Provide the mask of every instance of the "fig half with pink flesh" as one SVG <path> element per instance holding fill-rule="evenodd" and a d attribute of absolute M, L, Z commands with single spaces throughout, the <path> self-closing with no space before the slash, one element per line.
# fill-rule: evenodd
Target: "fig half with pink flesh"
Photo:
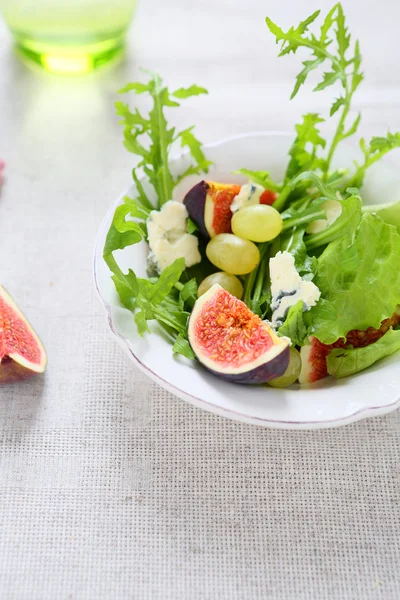
<path fill-rule="evenodd" d="M 196 223 L 199 228 L 200 233 L 206 238 L 213 237 L 221 233 L 230 233 L 232 213 L 230 207 L 234 199 L 240 192 L 241 186 L 233 184 L 225 184 L 208 181 L 201 181 L 192 188 L 186 195 L 184 199 L 184 203 L 192 220 Z"/>
<path fill-rule="evenodd" d="M 0 284 L 0 383 L 7 383 L 18 380 L 27 378 L 45 371 L 47 361 L 45 350 L 40 340 L 26 318 L 5 289 Z"/>
<path fill-rule="evenodd" d="M 229 293 L 218 284 L 214 285 L 196 301 L 190 317 L 188 330 L 189 342 L 198 360 L 210 371 L 219 377 L 232 382 L 244 384 L 261 384 L 283 375 L 289 365 L 290 351 L 290 341 L 286 338 L 278 337 L 268 323 L 264 322 L 248 308 L 246 304 Z"/>

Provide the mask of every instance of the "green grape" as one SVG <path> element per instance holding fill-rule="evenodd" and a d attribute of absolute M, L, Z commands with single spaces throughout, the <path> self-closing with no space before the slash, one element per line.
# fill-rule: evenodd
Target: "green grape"
<path fill-rule="evenodd" d="M 290 349 L 290 357 L 289 364 L 284 374 L 281 376 L 268 382 L 269 386 L 280 388 L 286 387 L 290 385 L 295 382 L 298 378 L 301 370 L 301 360 L 300 353 L 292 346 Z"/>
<path fill-rule="evenodd" d="M 233 233 L 242 238 L 256 242 L 267 242 L 277 237 L 280 233 L 282 229 L 282 218 L 279 212 L 271 206 L 258 204 L 240 209 L 234 213 L 231 223 Z"/>
<path fill-rule="evenodd" d="M 205 278 L 201 283 L 198 289 L 198 297 L 199 297 L 209 290 L 214 284 L 218 284 L 227 291 L 231 294 L 239 299 L 241 299 L 243 292 L 243 288 L 242 284 L 238 278 L 234 274 L 226 273 L 221 271 L 212 274 Z"/>
<path fill-rule="evenodd" d="M 207 246 L 206 251 L 207 256 L 211 263 L 220 269 L 228 273 L 238 275 L 243 275 L 249 273 L 255 269 L 259 263 L 260 259 L 260 254 L 257 246 L 250 241 L 243 239 L 232 234 L 224 233 L 226 234 L 219 234 L 210 240 Z"/>

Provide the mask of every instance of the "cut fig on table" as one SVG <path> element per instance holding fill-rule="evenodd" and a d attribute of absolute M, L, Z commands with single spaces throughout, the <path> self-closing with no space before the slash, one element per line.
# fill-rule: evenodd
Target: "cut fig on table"
<path fill-rule="evenodd" d="M 26 318 L 5 289 L 0 284 L 0 383 L 7 383 L 27 378 L 45 372 L 47 361 L 45 350 L 40 340 Z"/>
<path fill-rule="evenodd" d="M 5 164 L 3 160 L 1 158 L 0 161 L 0 186 L 2 185 L 4 178 L 3 172 L 4 170 Z"/>
<path fill-rule="evenodd" d="M 245 303 L 231 295 L 218 284 L 214 285 L 196 301 L 189 320 L 188 336 L 191 347 L 200 363 L 217 376 L 232 382 L 244 384 L 260 384 L 276 378 L 284 374 L 289 364 L 290 352 L 290 342 L 288 338 L 278 337 L 268 323 L 263 321 L 247 307 Z"/>

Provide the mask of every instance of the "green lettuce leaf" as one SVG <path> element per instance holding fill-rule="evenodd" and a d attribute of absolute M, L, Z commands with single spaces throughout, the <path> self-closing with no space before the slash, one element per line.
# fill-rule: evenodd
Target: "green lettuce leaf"
<path fill-rule="evenodd" d="M 381 321 L 392 316 L 400 299 L 400 236 L 395 227 L 385 223 L 377 216 L 370 214 L 364 214 L 355 232 L 342 237 L 329 245 L 319 258 L 314 282 L 321 291 L 321 299 L 309 312 L 313 327 L 313 334 L 324 343 L 331 344 L 339 338 L 345 338 L 348 332 L 355 329 L 365 330 L 369 327 L 379 328 Z"/>
<path fill-rule="evenodd" d="M 386 223 L 394 225 L 397 229 L 400 234 L 400 202 L 396 202 L 394 203 L 389 203 L 373 205 L 367 205 L 363 206 L 363 211 L 377 214 Z"/>
<path fill-rule="evenodd" d="M 400 330 L 396 330 L 390 329 L 384 336 L 374 343 L 363 348 L 351 349 L 334 349 L 329 355 L 327 359 L 328 373 L 338 378 L 346 377 L 362 371 L 379 360 L 399 350 L 400 350 Z"/>

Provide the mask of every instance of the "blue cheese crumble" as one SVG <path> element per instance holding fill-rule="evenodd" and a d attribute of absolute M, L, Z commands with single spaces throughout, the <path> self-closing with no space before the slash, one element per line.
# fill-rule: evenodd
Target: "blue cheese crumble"
<path fill-rule="evenodd" d="M 186 207 L 180 202 L 171 200 L 167 202 L 161 207 L 160 211 L 152 211 L 147 221 L 148 242 L 150 247 L 150 251 L 148 257 L 148 266 L 150 270 L 154 270 L 160 273 L 176 259 L 181 258 L 185 258 L 185 266 L 189 267 L 201 261 L 201 257 L 198 247 L 198 241 L 197 236 L 187 233 L 187 223 L 188 213 Z"/>
<path fill-rule="evenodd" d="M 276 328 L 280 327 L 285 319 L 288 311 L 290 307 L 296 305 L 301 299 L 303 302 L 303 310 L 307 311 L 316 304 L 320 297 L 320 291 L 316 285 L 311 281 L 303 280 L 300 276 L 295 267 L 294 257 L 288 251 L 278 252 L 275 257 L 271 258 L 269 263 L 270 269 L 271 287 L 272 301 L 271 308 L 273 312 L 272 317 L 272 325 Z"/>
<path fill-rule="evenodd" d="M 260 203 L 260 198 L 264 191 L 265 191 L 263 187 L 253 183 L 249 183 L 242 186 L 240 191 L 238 195 L 234 198 L 230 208 L 233 213 L 242 208 Z"/>

